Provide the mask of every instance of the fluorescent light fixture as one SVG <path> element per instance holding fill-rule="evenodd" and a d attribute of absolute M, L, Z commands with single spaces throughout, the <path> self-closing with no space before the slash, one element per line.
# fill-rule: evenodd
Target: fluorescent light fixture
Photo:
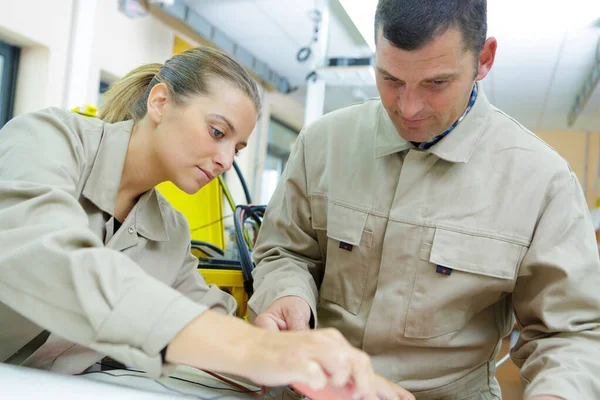
<path fill-rule="evenodd" d="M 338 0 L 366 42 L 373 51 L 375 51 L 374 30 L 374 23 L 377 0 Z"/>

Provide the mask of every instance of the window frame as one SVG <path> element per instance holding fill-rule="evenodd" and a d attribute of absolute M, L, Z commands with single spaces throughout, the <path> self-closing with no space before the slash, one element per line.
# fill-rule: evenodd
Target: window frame
<path fill-rule="evenodd" d="M 17 76 L 20 54 L 20 48 L 11 45 L 1 40 L 0 41 L 0 56 L 3 56 L 5 61 L 3 65 L 0 88 L 0 128 L 13 117 L 15 96 L 16 90 Z"/>

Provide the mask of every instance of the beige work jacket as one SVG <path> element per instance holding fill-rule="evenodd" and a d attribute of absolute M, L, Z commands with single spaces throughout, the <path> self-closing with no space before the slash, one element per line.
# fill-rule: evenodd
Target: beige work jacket
<path fill-rule="evenodd" d="M 232 314 L 236 306 L 234 299 L 214 286 L 207 286 L 197 270 L 197 260 L 190 252 L 190 235 L 187 221 L 155 189 L 143 194 L 120 228 L 114 233 L 113 211 L 132 127 L 132 121 L 110 124 L 57 108 L 52 108 L 13 119 L 0 132 L 0 361 L 10 360 L 17 364 L 72 373 L 80 372 L 107 354 L 127 365 L 143 369 L 155 377 L 165 372 L 159 353 L 181 329 L 208 308 Z M 44 328 L 53 334 L 42 347 L 30 345 Z"/>
<path fill-rule="evenodd" d="M 481 88 L 473 108 L 449 135 L 425 152 L 400 137 L 379 100 L 373 100 L 327 114 L 301 132 L 281 180 L 270 203 L 255 250 L 255 292 L 249 303 L 252 314 L 260 313 L 279 297 L 295 295 L 308 301 L 320 325 L 339 328 L 351 342 L 373 356 L 376 370 L 414 392 L 418 399 L 498 399 L 501 393 L 494 379 L 494 362 L 501 338 L 510 333 L 516 318 L 522 333 L 511 358 L 520 368 L 528 399 L 538 394 L 551 394 L 571 400 L 600 399 L 600 265 L 591 219 L 580 185 L 566 162 L 550 147 L 509 116 L 489 104 Z"/>

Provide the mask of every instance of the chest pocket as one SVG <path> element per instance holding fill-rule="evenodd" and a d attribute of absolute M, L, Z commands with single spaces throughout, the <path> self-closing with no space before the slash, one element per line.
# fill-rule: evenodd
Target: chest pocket
<path fill-rule="evenodd" d="M 437 228 L 435 232 L 433 244 L 422 244 L 418 269 L 410 300 L 404 332 L 406 337 L 417 338 L 430 338 L 450 333 L 461 329 L 475 316 L 497 302 L 514 289 L 517 270 L 527 247 L 501 240 L 449 231 Z"/>
<path fill-rule="evenodd" d="M 364 229 L 369 214 L 330 202 L 328 206 L 327 219 L 327 260 L 322 284 L 320 290 L 320 299 L 335 303 L 354 315 L 358 314 L 361 306 L 368 274 L 369 259 L 372 242 L 372 233 Z"/>

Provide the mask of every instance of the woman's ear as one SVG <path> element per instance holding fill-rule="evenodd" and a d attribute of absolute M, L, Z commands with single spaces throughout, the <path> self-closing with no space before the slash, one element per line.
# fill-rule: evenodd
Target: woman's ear
<path fill-rule="evenodd" d="M 151 90 L 148 97 L 147 104 L 147 113 L 149 117 L 156 125 L 160 124 L 163 118 L 164 114 L 165 106 L 169 100 L 169 92 L 167 87 L 165 83 L 157 83 Z"/>

